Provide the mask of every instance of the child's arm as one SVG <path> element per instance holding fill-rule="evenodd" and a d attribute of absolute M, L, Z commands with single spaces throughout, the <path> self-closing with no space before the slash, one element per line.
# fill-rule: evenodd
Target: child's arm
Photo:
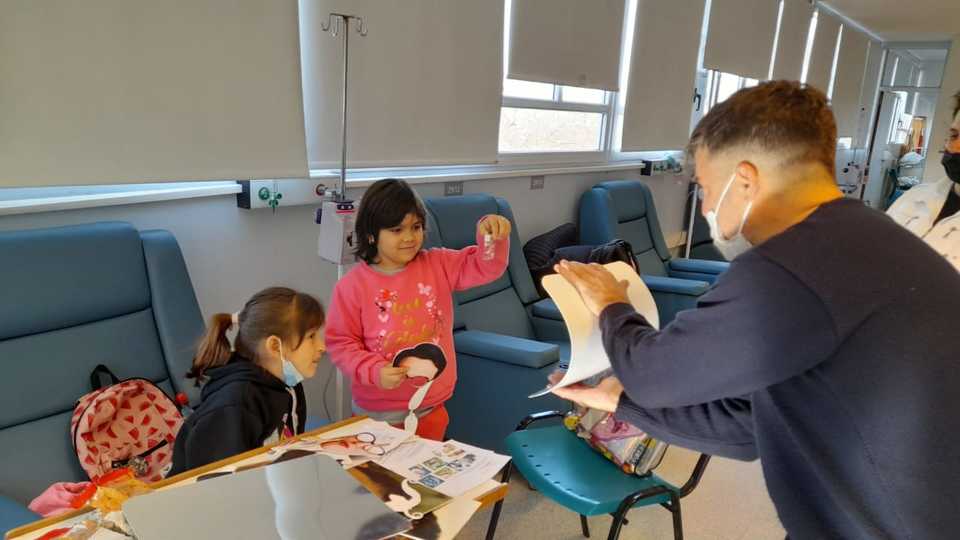
<path fill-rule="evenodd" d="M 500 215 L 489 215 L 482 218 L 477 225 L 476 240 L 477 244 L 460 250 L 452 250 L 446 249 L 438 250 L 445 273 L 454 290 L 463 290 L 489 283 L 503 275 L 508 263 L 511 225 L 509 220 Z"/>
<path fill-rule="evenodd" d="M 389 368 L 389 362 L 381 355 L 367 350 L 363 337 L 362 311 L 351 283 L 342 281 L 335 286 L 326 326 L 326 340 L 327 350 L 333 364 L 342 372 L 361 385 L 382 387 L 381 372 L 385 369 L 401 370 L 401 368 Z M 397 378 L 402 383 L 402 377 Z"/>
<path fill-rule="evenodd" d="M 257 448 L 263 443 L 257 438 L 263 427 L 260 418 L 238 406 L 226 406 L 214 410 L 199 417 L 190 432 L 184 446 L 185 452 L 184 462 L 187 470 L 192 469 Z"/>

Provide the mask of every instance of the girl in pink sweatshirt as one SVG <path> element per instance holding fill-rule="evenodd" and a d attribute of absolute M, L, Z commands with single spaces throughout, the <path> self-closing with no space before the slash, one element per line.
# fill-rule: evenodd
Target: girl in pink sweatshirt
<path fill-rule="evenodd" d="M 426 213 L 422 202 L 406 182 L 394 178 L 376 182 L 363 196 L 356 221 L 357 256 L 361 261 L 335 287 L 326 329 L 326 342 L 333 364 L 352 380 L 353 412 L 404 427 L 427 439 L 442 440 L 450 419 L 443 404 L 452 396 L 457 373 L 453 340 L 453 292 L 493 282 L 504 273 L 508 261 L 510 221 L 499 215 L 486 215 L 477 224 L 477 245 L 458 250 L 438 248 L 422 251 Z"/>

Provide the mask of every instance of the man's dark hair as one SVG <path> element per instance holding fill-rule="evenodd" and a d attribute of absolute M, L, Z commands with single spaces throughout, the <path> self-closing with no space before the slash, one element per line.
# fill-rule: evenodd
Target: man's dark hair
<path fill-rule="evenodd" d="M 405 181 L 397 179 L 385 179 L 377 182 L 367 189 L 362 197 L 356 220 L 355 231 L 357 246 L 354 255 L 369 264 L 374 264 L 378 254 L 377 240 L 381 230 L 398 226 L 408 214 L 415 214 L 426 225 L 426 211 L 420 198 Z"/>
<path fill-rule="evenodd" d="M 808 162 L 821 162 L 830 172 L 834 172 L 837 132 L 834 117 L 825 94 L 815 88 L 788 81 L 772 81 L 739 91 L 725 101 L 715 106 L 699 123 L 693 133 L 687 151 L 692 158 L 701 148 L 716 153 L 740 146 L 748 146 L 782 154 L 786 157 L 785 165 Z"/>

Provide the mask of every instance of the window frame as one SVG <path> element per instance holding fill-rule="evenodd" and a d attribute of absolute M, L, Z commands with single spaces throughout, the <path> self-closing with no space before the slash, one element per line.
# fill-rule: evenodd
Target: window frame
<path fill-rule="evenodd" d="M 563 85 L 553 84 L 553 99 L 549 100 L 516 97 L 503 95 L 501 103 L 501 115 L 504 108 L 514 108 L 593 113 L 602 115 L 601 120 L 600 138 L 597 150 L 571 151 L 551 151 L 517 152 L 498 150 L 498 161 L 502 163 L 519 164 L 596 162 L 605 160 L 609 157 L 612 137 L 612 119 L 615 112 L 616 92 L 604 91 L 604 104 L 595 104 L 562 100 Z"/>

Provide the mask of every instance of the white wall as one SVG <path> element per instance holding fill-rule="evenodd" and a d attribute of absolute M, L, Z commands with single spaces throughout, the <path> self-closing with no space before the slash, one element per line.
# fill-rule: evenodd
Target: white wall
<path fill-rule="evenodd" d="M 941 149 L 946 139 L 949 127 L 953 120 L 951 116 L 954 105 L 953 97 L 960 89 L 960 35 L 957 35 L 954 39 L 949 53 L 941 87 L 940 97 L 937 107 L 929 142 L 929 156 L 924 176 L 925 181 L 932 181 L 943 177 L 944 173 L 938 159 L 929 159 L 938 156 L 936 152 Z"/>
<path fill-rule="evenodd" d="M 179 241 L 205 320 L 214 313 L 237 311 L 251 294 L 269 285 L 285 285 L 316 295 L 327 305 L 336 277 L 336 267 L 323 261 L 316 255 L 318 226 L 313 222 L 314 208 L 306 206 L 280 208 L 275 214 L 268 210 L 238 210 L 234 196 L 226 196 L 145 204 L 0 217 L 0 230 L 39 228 L 111 220 L 129 221 L 139 229 L 161 228 L 171 231 Z M 465 193 L 485 192 L 506 198 L 513 209 L 522 242 L 565 222 L 576 222 L 576 209 L 580 194 L 595 183 L 609 179 L 640 179 L 636 171 L 547 176 L 544 190 L 530 191 L 528 177 L 466 182 Z M 687 180 L 683 177 L 649 177 L 662 228 L 669 244 L 683 228 L 683 212 Z M 311 414 L 324 415 L 321 403 L 324 385 L 331 371 L 327 363 L 321 373 L 307 385 Z M 417 191 L 425 197 L 442 195 L 442 184 L 417 186 Z M 332 411 L 334 396 L 332 383 L 326 399 Z"/>

